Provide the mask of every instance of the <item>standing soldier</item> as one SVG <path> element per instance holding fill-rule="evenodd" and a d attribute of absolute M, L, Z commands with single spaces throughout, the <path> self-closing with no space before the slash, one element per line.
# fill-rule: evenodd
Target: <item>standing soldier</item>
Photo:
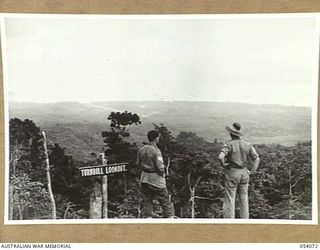
<path fill-rule="evenodd" d="M 218 156 L 220 163 L 225 169 L 225 192 L 223 210 L 224 218 L 235 218 L 235 200 L 237 192 L 238 192 L 240 203 L 240 218 L 249 219 L 248 193 L 249 179 L 249 174 L 253 174 L 258 168 L 260 160 L 256 151 L 250 143 L 240 138 L 241 134 L 241 125 L 234 122 L 232 126 L 227 126 L 226 129 L 229 133 L 232 140 L 224 144 Z M 250 162 L 252 162 L 251 171 L 247 170 Z"/>
<path fill-rule="evenodd" d="M 152 218 L 153 208 L 153 200 L 158 200 L 162 208 L 164 217 L 169 218 L 173 218 L 173 209 L 170 202 L 169 195 L 166 185 L 165 172 L 165 168 L 161 152 L 156 144 L 159 142 L 159 132 L 155 130 L 150 130 L 147 135 L 149 143 L 145 145 L 139 149 L 138 154 L 137 164 L 142 168 L 141 179 L 141 185 L 143 209 L 143 216 L 146 218 Z"/>

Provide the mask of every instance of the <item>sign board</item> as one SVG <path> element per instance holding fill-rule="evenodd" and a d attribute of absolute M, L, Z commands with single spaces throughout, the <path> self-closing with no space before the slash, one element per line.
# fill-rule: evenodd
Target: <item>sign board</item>
<path fill-rule="evenodd" d="M 128 163 L 114 163 L 116 164 L 101 165 L 95 166 L 91 166 L 79 168 L 81 177 L 98 176 L 105 175 L 122 172 L 126 172 Z"/>

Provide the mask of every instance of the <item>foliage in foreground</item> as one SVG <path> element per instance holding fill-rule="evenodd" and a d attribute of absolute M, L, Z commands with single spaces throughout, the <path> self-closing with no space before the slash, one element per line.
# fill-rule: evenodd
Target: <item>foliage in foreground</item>
<path fill-rule="evenodd" d="M 222 218 L 222 205 L 224 193 L 224 170 L 219 166 L 217 155 L 222 145 L 220 142 L 211 143 L 191 132 L 185 131 L 180 132 L 177 136 L 173 136 L 168 128 L 162 124 L 153 127 L 161 132 L 162 137 L 159 146 L 163 154 L 168 171 L 167 181 L 176 216 L 183 218 Z M 257 173 L 251 176 L 249 190 L 250 218 L 257 219 L 290 219 L 294 220 L 311 219 L 312 193 L 311 142 L 304 142 L 291 147 L 287 147 L 276 144 L 272 145 L 255 145 L 261 159 L 260 167 Z M 10 119 L 10 182 L 9 189 L 11 198 L 9 204 L 10 218 L 18 220 L 27 219 L 48 219 L 50 214 L 50 207 L 46 183 L 42 140 L 39 128 L 31 120 Z M 122 113 L 113 113 L 109 115 L 110 126 L 101 134 L 104 138 L 106 147 L 105 152 L 110 162 L 129 162 L 129 172 L 110 175 L 109 180 L 109 212 L 108 217 L 123 218 L 139 218 L 141 213 L 139 179 L 140 171 L 135 164 L 139 142 L 134 142 L 130 136 L 129 129 L 133 124 L 138 126 L 141 122 L 138 115 L 127 112 Z M 57 206 L 57 217 L 61 219 L 77 219 L 89 217 L 89 200 L 94 184 L 101 181 L 100 177 L 81 178 L 78 173 L 78 166 L 96 165 L 100 163 L 97 155 L 93 153 L 91 162 L 81 162 L 66 154 L 66 149 L 57 144 L 51 143 L 49 147 L 51 168 L 52 186 Z M 155 210 L 161 217 L 161 211 L 155 201 Z"/>

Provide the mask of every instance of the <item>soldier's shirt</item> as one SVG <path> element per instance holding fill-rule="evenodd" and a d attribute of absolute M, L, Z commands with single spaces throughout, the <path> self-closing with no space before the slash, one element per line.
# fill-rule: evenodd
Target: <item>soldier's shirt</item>
<path fill-rule="evenodd" d="M 162 155 L 160 150 L 157 146 L 152 144 L 148 144 L 139 149 L 138 156 L 138 165 L 140 165 L 143 169 L 156 171 L 157 169 L 163 172 L 164 172 L 164 165 Z M 161 176 L 156 172 L 144 171 L 142 171 L 140 179 L 141 183 L 147 183 L 154 186 L 158 188 L 166 188 L 166 182 L 165 177 Z"/>
<path fill-rule="evenodd" d="M 259 156 L 254 147 L 248 142 L 239 138 L 240 139 L 235 139 L 228 142 L 223 145 L 221 151 L 219 152 L 223 152 L 226 156 L 227 158 L 227 162 L 236 164 L 239 166 L 244 168 L 248 166 L 250 161 L 255 161 L 258 157 Z"/>

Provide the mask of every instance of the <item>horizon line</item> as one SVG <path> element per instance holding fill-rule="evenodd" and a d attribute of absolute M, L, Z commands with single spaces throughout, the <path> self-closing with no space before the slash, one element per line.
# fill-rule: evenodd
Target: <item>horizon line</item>
<path fill-rule="evenodd" d="M 32 101 L 23 101 L 9 100 L 8 103 L 15 103 L 42 104 L 53 104 L 74 103 L 80 104 L 101 103 L 107 103 L 116 102 L 120 103 L 137 102 L 171 102 L 169 103 L 178 102 L 200 103 L 218 103 L 223 104 L 221 103 L 234 104 L 252 105 L 261 106 L 282 106 L 286 107 L 305 108 L 312 108 L 312 105 L 308 106 L 302 105 L 284 104 L 276 103 L 254 103 L 234 101 L 235 102 L 229 101 L 210 101 L 202 100 L 204 101 L 194 100 L 117 100 L 99 101 L 101 100 L 93 101 L 67 101 L 69 100 L 63 101 L 50 101 L 46 102 Z"/>

